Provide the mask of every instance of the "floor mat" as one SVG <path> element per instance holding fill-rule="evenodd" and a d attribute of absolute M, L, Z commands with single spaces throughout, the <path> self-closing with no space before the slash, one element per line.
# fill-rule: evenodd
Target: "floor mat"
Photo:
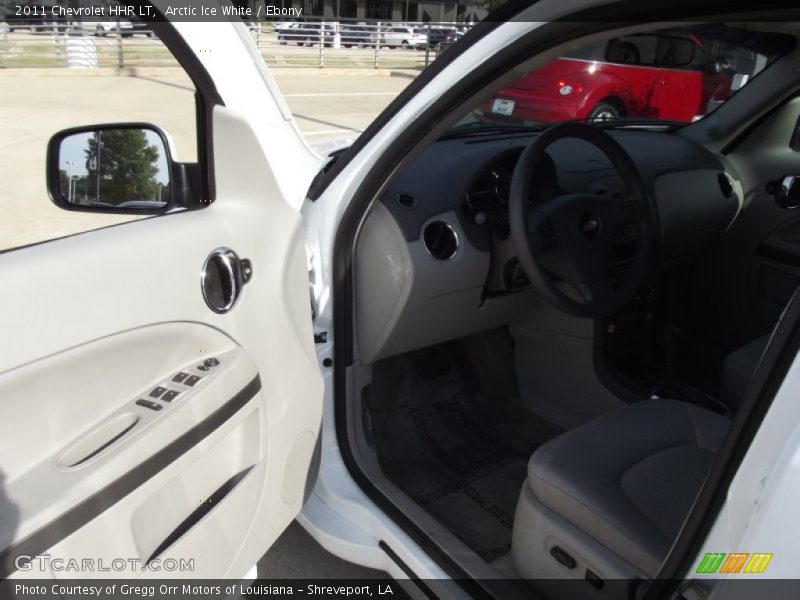
<path fill-rule="evenodd" d="M 513 350 L 506 332 L 494 332 L 384 360 L 374 366 L 372 383 L 366 392 L 367 428 L 386 476 L 484 559 L 489 562 L 509 552 L 514 512 L 529 458 L 534 449 L 561 432 L 557 428 L 529 413 L 519 400 L 513 366 Z"/>

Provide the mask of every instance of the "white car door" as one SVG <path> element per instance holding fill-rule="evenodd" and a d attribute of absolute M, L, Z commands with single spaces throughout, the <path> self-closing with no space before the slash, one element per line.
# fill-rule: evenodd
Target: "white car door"
<path fill-rule="evenodd" d="M 182 23 L 153 28 L 180 60 L 201 93 L 199 111 L 206 123 L 200 167 L 206 184 L 216 189 L 212 203 L 0 252 L 3 291 L 0 300 L 0 576 L 37 577 L 143 576 L 142 565 L 154 567 L 147 574 L 212 578 L 244 576 L 299 511 L 315 478 L 313 465 L 321 423 L 323 382 L 314 349 L 306 254 L 299 206 L 320 161 L 305 145 L 241 24 Z M 63 568 L 68 559 L 85 560 L 78 571 Z M 67 194 L 72 201 L 82 195 L 71 182 Z M 199 200 L 200 192 L 181 190 L 185 198 Z"/>

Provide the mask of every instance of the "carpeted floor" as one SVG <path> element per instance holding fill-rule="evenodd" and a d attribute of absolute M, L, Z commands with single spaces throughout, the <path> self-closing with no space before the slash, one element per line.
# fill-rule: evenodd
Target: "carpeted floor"
<path fill-rule="evenodd" d="M 557 428 L 529 413 L 519 400 L 513 365 L 513 348 L 507 332 L 498 330 L 381 361 L 374 366 L 372 383 L 367 390 L 367 428 L 386 476 L 489 563 L 509 552 L 515 505 L 526 474 L 527 462 L 534 449 L 561 432 Z"/>

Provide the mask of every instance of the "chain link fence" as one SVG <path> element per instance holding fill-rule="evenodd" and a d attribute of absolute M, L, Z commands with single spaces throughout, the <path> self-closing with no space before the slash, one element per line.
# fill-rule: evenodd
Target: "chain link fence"
<path fill-rule="evenodd" d="M 423 69 L 465 33 L 466 26 L 449 23 L 413 23 L 325 21 L 304 21 L 285 23 L 255 23 L 248 25 L 251 35 L 266 64 L 273 67 Z M 114 68 L 176 66 L 174 58 L 157 37 L 143 24 L 117 20 L 106 22 L 67 23 L 63 22 L 0 22 L 0 68 Z"/>

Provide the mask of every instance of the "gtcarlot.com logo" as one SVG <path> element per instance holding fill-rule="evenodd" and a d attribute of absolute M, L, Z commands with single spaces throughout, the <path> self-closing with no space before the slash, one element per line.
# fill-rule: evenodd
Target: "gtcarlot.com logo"
<path fill-rule="evenodd" d="M 46 553 L 41 555 L 18 555 L 14 561 L 15 568 L 20 571 L 43 570 L 51 570 L 55 572 L 93 573 L 102 572 L 145 571 L 184 572 L 194 572 L 194 559 L 178 559 L 174 558 L 154 559 L 146 562 L 136 558 L 115 558 L 111 559 L 93 558 L 66 558 L 52 557 Z"/>
<path fill-rule="evenodd" d="M 703 574 L 737 574 L 741 573 L 748 574 L 760 574 L 764 572 L 773 556 L 773 553 L 706 553 L 695 572 Z"/>

